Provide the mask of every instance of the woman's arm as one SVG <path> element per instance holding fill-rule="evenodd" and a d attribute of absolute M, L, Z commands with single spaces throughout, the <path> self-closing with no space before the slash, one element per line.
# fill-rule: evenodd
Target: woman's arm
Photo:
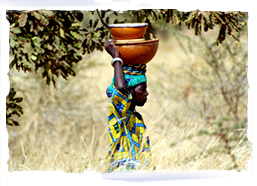
<path fill-rule="evenodd" d="M 122 93 L 125 92 L 126 87 L 125 86 L 124 74 L 123 73 L 122 66 L 121 62 L 117 61 L 113 63 L 114 69 L 114 80 L 115 86 L 118 90 L 122 92 Z M 108 40 L 107 42 L 106 40 L 105 47 L 106 51 L 114 58 L 120 58 L 120 54 L 118 50 L 114 44 L 112 40 Z"/>

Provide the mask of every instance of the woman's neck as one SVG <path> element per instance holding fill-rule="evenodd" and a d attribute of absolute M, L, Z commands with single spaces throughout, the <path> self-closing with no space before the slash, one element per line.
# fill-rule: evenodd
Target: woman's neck
<path fill-rule="evenodd" d="M 132 102 L 130 106 L 129 110 L 133 112 L 135 111 L 135 104 Z"/>

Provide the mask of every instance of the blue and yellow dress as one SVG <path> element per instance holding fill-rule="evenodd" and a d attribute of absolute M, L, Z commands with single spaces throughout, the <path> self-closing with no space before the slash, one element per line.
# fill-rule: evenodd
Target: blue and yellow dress
<path fill-rule="evenodd" d="M 112 85 L 112 98 L 109 110 L 108 122 L 109 128 L 109 133 L 110 149 L 107 155 L 110 161 L 109 168 L 107 172 L 109 172 L 117 168 L 120 170 L 137 169 L 144 168 L 145 166 L 149 166 L 150 157 L 151 157 L 149 137 L 145 135 L 146 126 L 145 125 L 142 117 L 139 113 L 129 110 L 132 99 L 131 92 L 127 91 L 123 94 Z"/>

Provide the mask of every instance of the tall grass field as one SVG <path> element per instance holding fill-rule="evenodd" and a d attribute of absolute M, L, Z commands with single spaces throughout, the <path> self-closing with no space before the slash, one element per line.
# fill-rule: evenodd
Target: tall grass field
<path fill-rule="evenodd" d="M 152 158 L 152 165 L 145 170 L 151 172 L 168 172 L 184 170 L 192 171 L 199 170 L 226 170 L 247 171 L 247 163 L 252 157 L 252 146 L 247 137 L 248 122 L 247 118 L 248 102 L 248 87 L 247 76 L 247 30 L 241 35 L 240 46 L 228 35 L 223 44 L 219 45 L 214 44 L 219 30 L 215 29 L 204 33 L 200 36 L 195 36 L 193 31 L 183 28 L 179 29 L 171 26 L 163 26 L 156 34 L 160 41 L 158 50 L 153 60 L 148 63 L 146 75 L 149 95 L 148 100 L 144 107 L 138 107 L 137 111 L 141 113 L 144 119 L 150 139 Z M 18 171 L 33 171 L 37 170 L 48 171 L 59 170 L 70 173 L 80 173 L 90 169 L 102 173 L 106 172 L 107 164 L 106 155 L 109 149 L 108 128 L 108 112 L 110 100 L 106 95 L 106 88 L 110 85 L 113 74 L 113 68 L 110 64 L 111 58 L 106 51 L 96 51 L 89 55 L 85 55 L 82 61 L 75 65 L 74 69 L 77 75 L 66 80 L 58 79 L 56 88 L 46 85 L 40 74 L 19 72 L 12 68 L 9 73 L 10 85 L 17 90 L 17 95 L 24 98 L 22 105 L 24 112 L 23 117 L 17 118 L 21 126 L 7 126 L 9 153 L 8 168 L 9 172 Z"/>

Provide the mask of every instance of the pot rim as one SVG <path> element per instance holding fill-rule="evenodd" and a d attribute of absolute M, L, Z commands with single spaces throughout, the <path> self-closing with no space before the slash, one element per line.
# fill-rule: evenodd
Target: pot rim
<path fill-rule="evenodd" d="M 118 23 L 120 24 L 115 24 L 107 25 L 111 28 L 122 28 L 127 27 L 125 28 L 136 27 L 141 27 L 146 26 L 149 24 L 147 23 Z"/>
<path fill-rule="evenodd" d="M 143 44 L 148 43 L 157 42 L 161 39 L 157 38 L 155 38 L 150 40 L 140 39 L 135 39 L 119 40 L 114 40 L 114 44 L 117 45 L 130 45 Z"/>

